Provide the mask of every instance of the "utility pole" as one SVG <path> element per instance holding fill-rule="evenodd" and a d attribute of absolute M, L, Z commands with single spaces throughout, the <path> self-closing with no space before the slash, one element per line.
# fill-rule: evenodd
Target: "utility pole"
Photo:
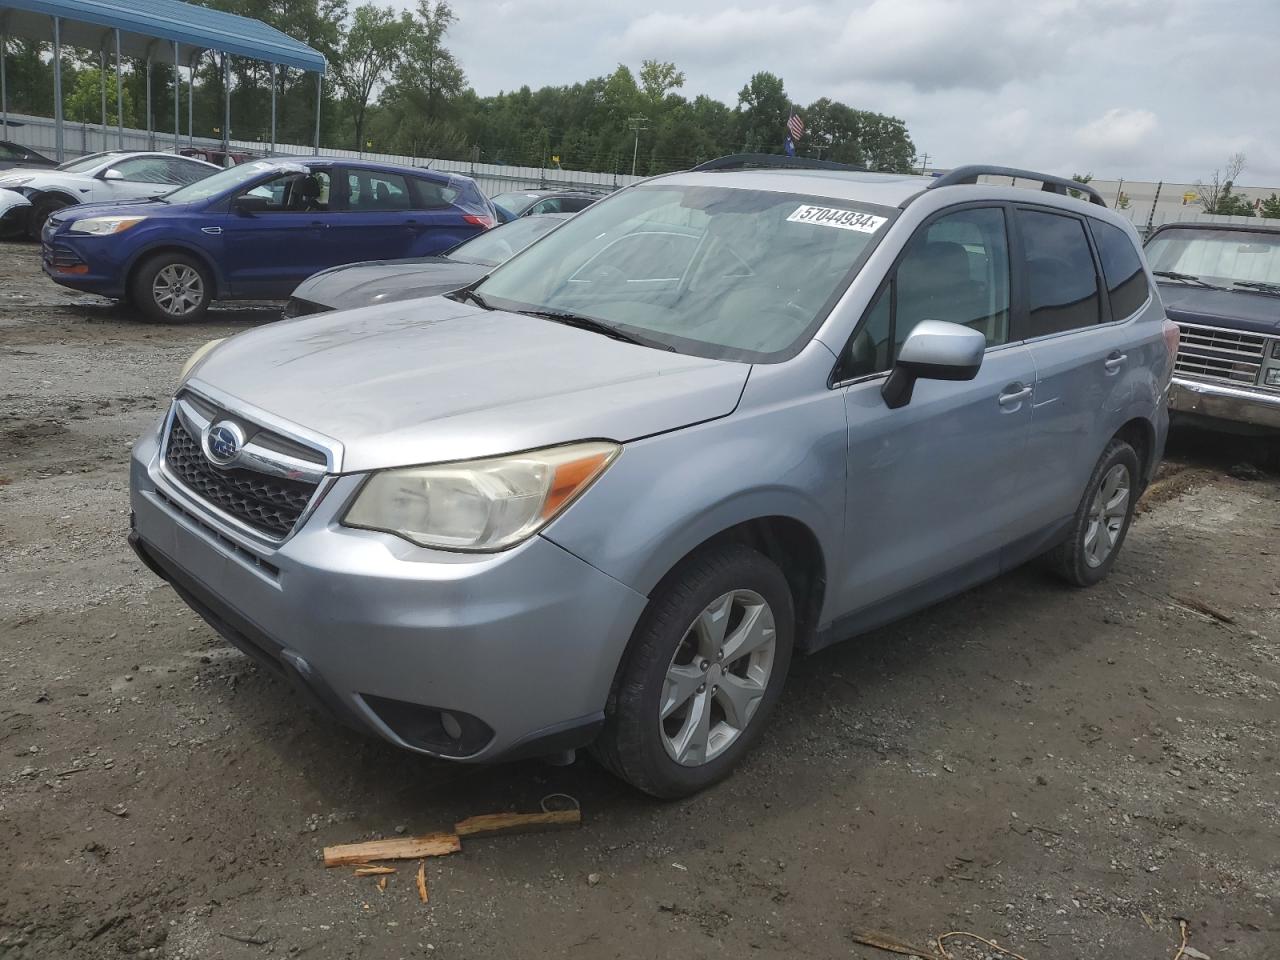
<path fill-rule="evenodd" d="M 921 162 L 920 171 L 920 175 L 924 175 L 927 174 L 928 166 L 928 162 L 930 155 L 926 152 L 919 157 Z"/>
<path fill-rule="evenodd" d="M 633 157 L 632 176 L 634 177 L 636 173 L 638 154 L 638 141 L 640 132 L 647 129 L 647 118 L 640 115 L 629 117 L 629 123 L 635 134 L 635 140 L 633 150 Z"/>

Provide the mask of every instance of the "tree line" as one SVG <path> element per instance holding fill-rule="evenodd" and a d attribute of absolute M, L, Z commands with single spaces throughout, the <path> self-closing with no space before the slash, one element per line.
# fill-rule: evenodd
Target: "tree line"
<path fill-rule="evenodd" d="M 732 106 L 705 95 L 685 95 L 685 74 L 673 63 L 649 60 L 571 85 L 528 87 L 482 97 L 469 86 L 461 64 L 447 46 L 447 34 L 458 18 L 447 0 L 420 0 L 412 12 L 366 3 L 351 7 L 346 0 L 200 0 L 204 5 L 262 20 L 323 53 L 330 67 L 321 94 L 321 145 L 383 153 L 586 170 L 649 174 L 684 168 L 711 157 L 740 152 L 782 153 L 786 120 L 795 108 L 807 127 L 795 146 L 798 154 L 890 171 L 909 171 L 916 152 L 904 122 L 823 97 L 804 107 L 793 104 L 781 77 L 762 71 L 749 78 Z M 270 67 L 257 61 L 231 56 L 232 139 L 270 141 Z M 53 104 L 49 44 L 10 39 L 7 55 L 10 110 L 49 115 Z M 278 142 L 312 143 L 317 90 L 314 75 L 281 67 L 277 72 Z M 64 49 L 64 115 L 70 124 L 97 124 L 101 118 L 101 76 L 96 52 Z M 222 137 L 224 85 L 221 61 L 206 53 L 195 66 L 193 123 L 196 136 Z M 156 131 L 173 134 L 172 66 L 153 62 L 152 111 Z M 128 61 L 125 74 L 124 121 L 127 126 L 146 127 L 145 65 Z M 107 56 L 108 124 L 115 124 L 116 101 L 112 60 Z M 183 81 L 180 128 L 186 134 L 187 92 Z"/>

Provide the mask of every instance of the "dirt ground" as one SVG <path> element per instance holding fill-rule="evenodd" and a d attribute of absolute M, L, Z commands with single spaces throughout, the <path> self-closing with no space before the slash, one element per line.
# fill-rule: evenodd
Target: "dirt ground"
<path fill-rule="evenodd" d="M 852 938 L 856 930 L 889 935 L 935 957 L 931 938 L 953 930 L 974 932 L 1033 960 L 1174 958 L 1184 917 L 1193 950 L 1216 959 L 1280 957 L 1280 477 L 1248 469 L 1259 447 L 1180 436 L 1110 580 L 1089 592 L 1068 589 L 1029 567 L 871 635 L 798 661 L 763 747 L 727 783 L 688 801 L 658 804 L 621 785 L 584 757 L 567 769 L 534 762 L 483 769 L 431 762 L 350 733 L 307 711 L 288 690 L 227 646 L 134 558 L 127 546 L 127 449 L 161 412 L 183 361 L 201 342 L 274 319 L 271 307 L 216 311 L 197 328 L 154 327 L 96 298 L 72 295 L 42 278 L 34 246 L 0 244 L 0 958 L 389 958 L 757 956 L 887 958 Z M 461 855 L 427 861 L 430 904 L 419 903 L 408 862 L 386 886 L 320 865 L 322 845 L 440 829 L 471 813 L 534 809 L 552 792 L 576 796 L 585 815 L 580 831 L 469 841 Z M 949 939 L 955 957 L 1001 957 L 995 948 Z"/>

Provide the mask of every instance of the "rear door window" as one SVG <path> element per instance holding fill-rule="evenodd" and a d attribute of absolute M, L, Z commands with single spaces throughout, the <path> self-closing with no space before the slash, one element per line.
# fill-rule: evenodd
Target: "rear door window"
<path fill-rule="evenodd" d="M 1101 300 L 1095 264 L 1083 221 L 1076 217 L 1034 210 L 1018 209 L 1017 216 L 1023 244 L 1029 315 L 1018 339 L 1027 339 L 1096 325 L 1101 320 Z"/>
<path fill-rule="evenodd" d="M 395 211 L 413 209 L 414 204 L 405 179 L 402 175 L 382 171 L 348 170 L 348 208 L 357 211 Z"/>
<path fill-rule="evenodd" d="M 1147 278 L 1138 252 L 1133 242 L 1123 230 L 1111 224 L 1092 218 L 1090 222 L 1107 286 L 1113 320 L 1122 320 L 1132 315 L 1140 309 L 1149 297 Z"/>

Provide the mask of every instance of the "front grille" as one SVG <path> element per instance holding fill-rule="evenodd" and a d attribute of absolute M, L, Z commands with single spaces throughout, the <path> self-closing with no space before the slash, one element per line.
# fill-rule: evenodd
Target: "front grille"
<path fill-rule="evenodd" d="M 85 262 L 74 250 L 61 244 L 42 244 L 42 255 L 45 263 L 52 267 L 64 269 L 81 265 Z"/>
<path fill-rule="evenodd" d="M 294 527 L 316 491 L 316 485 L 308 481 L 280 478 L 240 468 L 223 469 L 213 466 L 206 458 L 198 440 L 190 434 L 179 418 L 174 416 L 165 451 L 165 462 L 172 475 L 191 492 L 252 528 L 275 539 L 283 539 Z"/>
<path fill-rule="evenodd" d="M 1255 334 L 1179 322 L 1179 347 L 1175 363 L 1175 372 L 1193 377 L 1231 383 L 1256 384 L 1263 362 L 1266 337 Z"/>

